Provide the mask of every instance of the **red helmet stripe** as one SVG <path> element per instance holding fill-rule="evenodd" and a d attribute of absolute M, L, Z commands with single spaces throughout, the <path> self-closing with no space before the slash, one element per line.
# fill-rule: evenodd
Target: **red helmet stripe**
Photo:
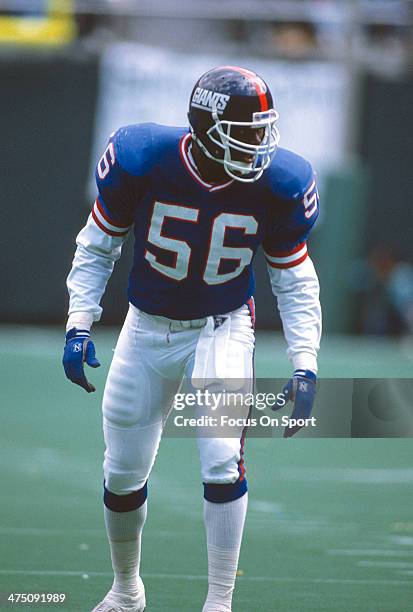
<path fill-rule="evenodd" d="M 267 89 L 264 82 L 262 80 L 257 74 L 253 72 L 243 68 L 235 66 L 231 66 L 224 66 L 221 68 L 228 68 L 239 72 L 248 78 L 253 84 L 256 90 L 260 103 L 261 107 L 261 111 L 265 111 L 269 109 L 266 94 Z"/>

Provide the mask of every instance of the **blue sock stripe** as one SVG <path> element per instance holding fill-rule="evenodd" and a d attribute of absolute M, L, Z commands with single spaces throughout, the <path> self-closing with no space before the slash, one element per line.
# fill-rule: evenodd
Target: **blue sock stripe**
<path fill-rule="evenodd" d="M 127 495 L 117 495 L 111 492 L 104 486 L 104 505 L 109 509 L 116 512 L 128 512 L 137 509 L 143 505 L 147 498 L 147 483 L 142 488 Z"/>
<path fill-rule="evenodd" d="M 204 497 L 207 501 L 215 503 L 224 503 L 236 500 L 244 495 L 248 491 L 247 480 L 245 479 L 238 479 L 234 484 L 214 484 L 204 483 Z"/>

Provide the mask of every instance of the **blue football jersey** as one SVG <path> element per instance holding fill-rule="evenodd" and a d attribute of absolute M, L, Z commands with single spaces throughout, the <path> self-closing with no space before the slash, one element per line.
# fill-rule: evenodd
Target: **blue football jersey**
<path fill-rule="evenodd" d="M 149 123 L 122 127 L 111 136 L 109 143 L 96 168 L 98 195 L 92 214 L 95 221 L 102 230 L 114 236 L 124 236 L 133 225 L 134 239 L 134 258 L 129 278 L 128 297 L 130 302 L 145 312 L 175 319 L 194 319 L 232 311 L 248 301 L 254 290 L 252 262 L 259 245 L 263 246 L 269 265 L 279 268 L 292 267 L 307 257 L 306 239 L 318 215 L 318 195 L 313 171 L 309 162 L 288 150 L 279 148 L 271 165 L 256 183 L 247 183 L 231 180 L 213 186 L 200 177 L 191 158 L 189 147 L 191 137 L 187 128 L 168 127 Z"/>

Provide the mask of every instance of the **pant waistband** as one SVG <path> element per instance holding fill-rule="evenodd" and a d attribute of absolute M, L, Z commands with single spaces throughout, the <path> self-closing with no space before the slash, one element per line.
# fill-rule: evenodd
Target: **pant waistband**
<path fill-rule="evenodd" d="M 177 320 L 169 319 L 169 329 L 171 332 L 180 331 L 186 329 L 195 329 L 204 327 L 207 323 L 207 318 L 188 320 Z"/>
<path fill-rule="evenodd" d="M 211 316 L 198 319 L 182 320 L 177 320 L 168 318 L 161 315 L 153 315 L 145 312 L 137 308 L 137 307 L 130 303 L 130 308 L 143 320 L 150 321 L 152 326 L 155 323 L 160 329 L 172 332 L 177 332 L 190 329 L 199 329 L 204 327 L 207 325 L 208 319 L 212 319 L 214 322 L 214 329 L 220 327 L 225 320 L 234 313 L 236 313 L 247 307 L 244 305 L 231 312 L 220 315 L 211 315 Z"/>
<path fill-rule="evenodd" d="M 166 331 L 175 332 L 187 329 L 196 329 L 204 327 L 207 324 L 208 318 L 206 317 L 198 319 L 184 320 L 177 320 L 159 315 L 155 315 L 147 313 L 137 308 L 137 307 L 130 303 L 130 308 L 138 315 L 141 320 L 150 322 L 152 326 L 154 323 L 158 328 Z"/>

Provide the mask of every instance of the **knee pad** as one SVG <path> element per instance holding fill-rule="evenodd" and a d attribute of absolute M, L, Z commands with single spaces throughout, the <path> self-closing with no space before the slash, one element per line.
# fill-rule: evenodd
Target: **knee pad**
<path fill-rule="evenodd" d="M 107 489 L 114 494 L 121 497 L 132 494 L 137 490 L 141 490 L 145 484 L 145 478 L 139 479 L 134 471 L 123 471 L 120 473 L 109 471 L 104 465 L 104 476 Z"/>
<path fill-rule="evenodd" d="M 104 424 L 104 434 L 106 447 L 103 466 L 104 476 L 107 488 L 115 494 L 124 495 L 142 488 L 147 480 L 153 466 L 159 445 L 162 430 L 160 422 L 147 427 L 127 428 L 116 427 L 105 419 Z"/>
<path fill-rule="evenodd" d="M 201 464 L 201 472 L 203 483 L 220 484 L 234 484 L 239 478 L 243 479 L 245 472 L 243 457 L 243 441 L 236 438 L 200 438 L 198 442 Z"/>

